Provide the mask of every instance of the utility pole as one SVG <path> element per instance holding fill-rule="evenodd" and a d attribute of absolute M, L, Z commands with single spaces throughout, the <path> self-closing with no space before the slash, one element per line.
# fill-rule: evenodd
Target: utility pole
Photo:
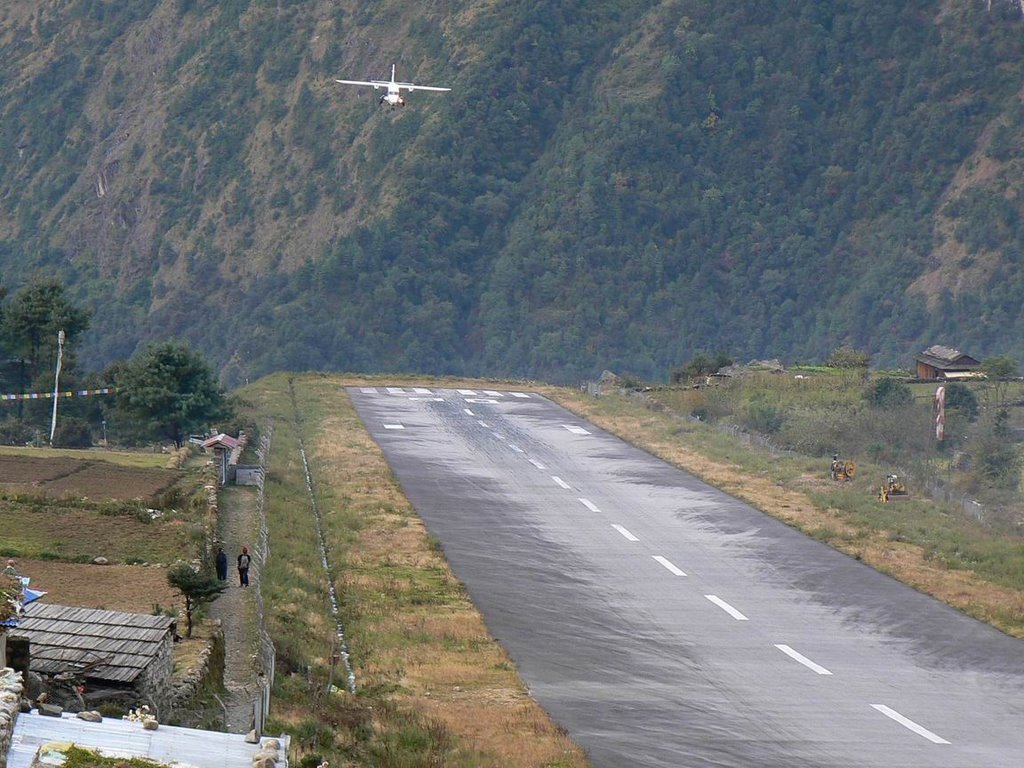
<path fill-rule="evenodd" d="M 58 350 L 55 374 L 55 380 L 53 396 L 53 402 L 50 434 L 49 439 L 50 446 L 53 446 L 57 420 L 57 415 L 59 396 L 59 380 L 62 363 L 63 348 L 65 339 L 65 332 L 62 328 L 58 334 Z"/>

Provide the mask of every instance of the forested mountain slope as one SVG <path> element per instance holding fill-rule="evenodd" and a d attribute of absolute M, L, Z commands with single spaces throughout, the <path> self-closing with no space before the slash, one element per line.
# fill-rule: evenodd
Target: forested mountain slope
<path fill-rule="evenodd" d="M 658 377 L 699 349 L 814 360 L 844 341 L 871 350 L 880 364 L 901 364 L 924 343 L 948 343 L 977 355 L 1024 354 L 1024 271 L 1024 25 L 1017 2 L 976 0 L 725 4 L 693 0 L 475 0 L 417 3 L 322 0 L 8 0 L 0 8 L 0 266 L 8 290 L 37 274 L 60 275 L 95 313 L 82 359 L 100 367 L 149 339 L 183 336 L 216 358 L 229 384 L 274 369 L 397 370 L 542 377 L 564 381 L 610 368 Z M 453 86 L 449 94 L 412 93 L 404 110 L 379 109 L 374 91 L 334 84 L 333 77 L 381 78 L 396 62 L 400 78 Z"/>

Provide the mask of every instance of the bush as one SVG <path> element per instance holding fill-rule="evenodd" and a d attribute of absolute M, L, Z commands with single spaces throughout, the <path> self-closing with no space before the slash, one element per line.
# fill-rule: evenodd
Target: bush
<path fill-rule="evenodd" d="M 89 448 L 93 445 L 91 428 L 86 420 L 73 417 L 67 418 L 59 419 L 53 442 L 54 447 L 65 448 Z"/>
<path fill-rule="evenodd" d="M 864 393 L 863 397 L 872 407 L 889 410 L 913 405 L 913 393 L 908 386 L 890 378 L 877 379 Z"/>

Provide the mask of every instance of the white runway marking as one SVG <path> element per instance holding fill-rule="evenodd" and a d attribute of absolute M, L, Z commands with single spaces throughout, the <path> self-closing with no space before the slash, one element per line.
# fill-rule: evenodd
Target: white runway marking
<path fill-rule="evenodd" d="M 388 430 L 400 430 L 404 429 L 404 425 L 400 424 L 390 424 L 386 423 L 382 426 Z"/>
<path fill-rule="evenodd" d="M 535 459 L 530 458 L 529 461 L 530 463 L 540 470 L 544 470 L 546 467 L 542 463 Z"/>
<path fill-rule="evenodd" d="M 483 427 L 485 428 L 489 428 L 489 424 L 481 420 L 478 420 L 478 424 Z"/>
<path fill-rule="evenodd" d="M 653 555 L 653 559 L 659 563 L 676 576 L 686 576 L 685 572 L 680 569 L 664 557 L 663 556 Z"/>
<path fill-rule="evenodd" d="M 831 671 L 817 664 L 785 644 L 776 644 L 775 647 L 796 661 L 820 675 L 832 675 Z"/>
<path fill-rule="evenodd" d="M 502 441 L 506 441 L 506 438 L 499 433 L 497 432 L 492 431 L 492 435 L 497 439 Z"/>
<path fill-rule="evenodd" d="M 459 394 L 470 396 L 475 396 L 476 392 L 473 390 L 472 390 L 461 389 L 457 390 Z"/>
<path fill-rule="evenodd" d="M 523 449 L 518 446 L 514 444 L 510 444 L 510 448 L 515 452 L 520 453 L 524 453 Z"/>
<path fill-rule="evenodd" d="M 562 424 L 563 428 L 574 434 L 583 435 L 588 435 L 591 433 L 582 427 L 574 425 L 568 425 Z"/>
<path fill-rule="evenodd" d="M 599 508 L 587 499 L 583 498 L 579 498 L 580 503 L 587 507 L 590 511 L 595 512 L 600 512 Z"/>
<path fill-rule="evenodd" d="M 440 397 L 420 397 L 410 396 L 409 399 L 411 401 L 417 401 L 440 402 L 444 402 L 444 398 Z"/>
<path fill-rule="evenodd" d="M 412 392 L 419 394 L 434 394 L 430 389 L 419 387 L 414 387 Z"/>
<path fill-rule="evenodd" d="M 531 396 L 527 393 L 517 392 L 511 392 L 510 395 L 517 398 L 528 398 Z"/>
<path fill-rule="evenodd" d="M 497 391 L 489 390 L 485 390 L 482 392 L 490 397 L 504 397 L 503 393 Z"/>
<path fill-rule="evenodd" d="M 464 413 L 469 416 L 473 416 L 475 415 L 471 409 L 466 408 L 465 410 L 464 408 Z"/>
<path fill-rule="evenodd" d="M 404 389 L 400 388 L 392 387 L 387 387 L 386 390 L 389 394 L 395 394 L 404 395 L 405 393 Z"/>
<path fill-rule="evenodd" d="M 552 476 L 552 480 L 561 487 L 567 490 L 571 487 L 563 480 L 557 476 Z"/>
<path fill-rule="evenodd" d="M 949 744 L 949 742 L 885 705 L 873 704 L 873 708 L 917 734 L 936 744 Z"/>
<path fill-rule="evenodd" d="M 497 404 L 497 400 L 493 399 L 483 398 L 466 398 L 466 402 L 480 404 Z"/>
<path fill-rule="evenodd" d="M 739 621 L 747 621 L 748 618 L 728 603 L 714 595 L 705 595 L 706 599 L 718 606 L 728 613 L 735 619 Z"/>
<path fill-rule="evenodd" d="M 623 526 L 616 524 L 611 524 L 613 528 L 629 541 L 637 542 L 640 540 Z"/>
<path fill-rule="evenodd" d="M 361 393 L 366 394 L 377 394 L 376 388 L 370 387 L 362 387 L 360 389 Z"/>

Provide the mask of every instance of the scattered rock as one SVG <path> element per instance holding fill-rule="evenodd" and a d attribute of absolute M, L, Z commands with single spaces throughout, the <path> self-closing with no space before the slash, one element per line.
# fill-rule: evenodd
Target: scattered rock
<path fill-rule="evenodd" d="M 86 721 L 98 723 L 103 721 L 102 715 L 97 711 L 93 710 L 91 711 L 84 711 L 77 713 L 76 718 Z"/>
<path fill-rule="evenodd" d="M 246 735 L 245 740 L 246 743 L 255 744 L 259 744 L 260 738 L 254 728 Z"/>
<path fill-rule="evenodd" d="M 158 721 L 155 719 L 147 719 L 142 721 L 142 727 L 146 730 L 154 731 L 158 729 L 159 725 Z"/>
<path fill-rule="evenodd" d="M 105 565 L 109 564 L 109 560 L 104 557 L 97 557 L 92 560 L 92 564 L 101 565 Z"/>
<path fill-rule="evenodd" d="M 44 703 L 37 703 L 37 709 L 40 715 L 61 718 L 64 709 L 61 706 Z"/>

